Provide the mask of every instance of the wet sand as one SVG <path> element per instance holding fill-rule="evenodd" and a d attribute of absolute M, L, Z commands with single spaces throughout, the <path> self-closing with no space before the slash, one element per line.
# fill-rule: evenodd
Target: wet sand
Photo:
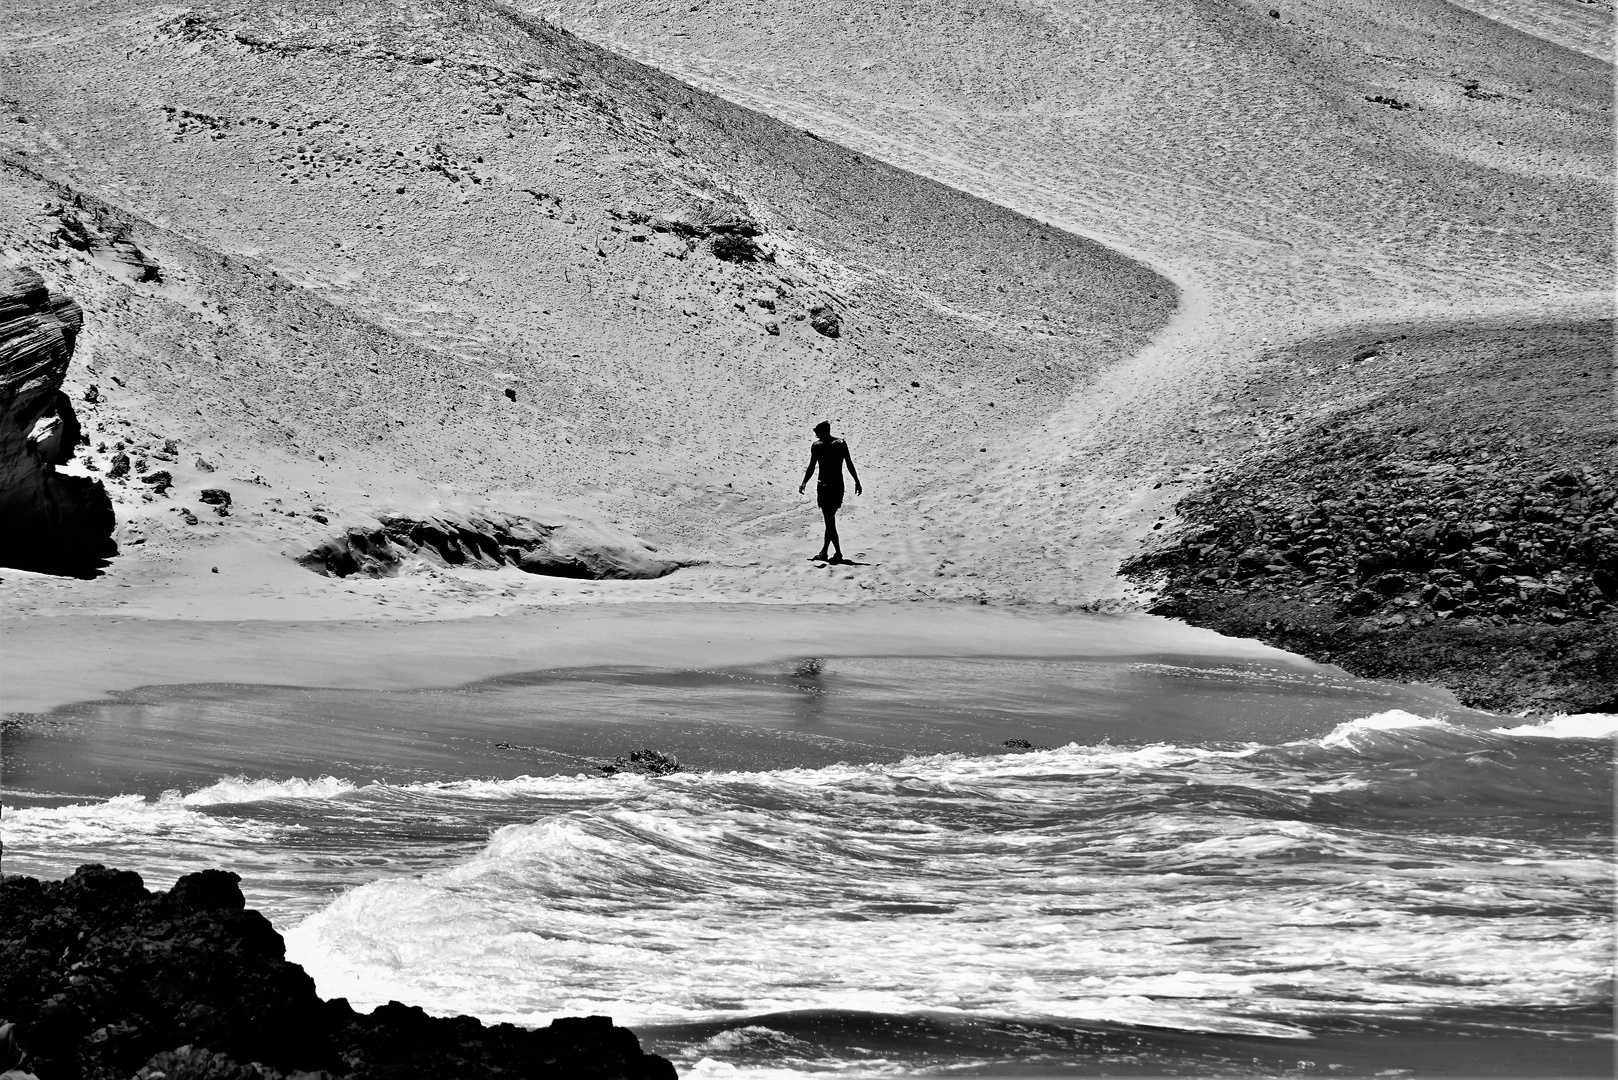
<path fill-rule="evenodd" d="M 441 688 L 518 672 L 589 666 L 724 667 L 806 656 L 872 656 L 1053 657 L 1161 654 L 1239 657 L 1309 666 L 1309 662 L 1276 649 L 1146 615 L 1101 615 L 1045 609 L 995 609 L 919 602 L 863 605 L 785 606 L 710 604 L 655 604 L 565 608 L 509 617 L 407 622 L 142 620 L 76 616 L 0 621 L 0 713 L 41 711 L 143 686 L 206 683 L 242 683 L 360 689 Z"/>

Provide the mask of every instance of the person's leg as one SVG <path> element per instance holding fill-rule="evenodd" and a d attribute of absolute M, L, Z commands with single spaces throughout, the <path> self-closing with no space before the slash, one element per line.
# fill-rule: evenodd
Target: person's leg
<path fill-rule="evenodd" d="M 833 521 L 834 509 L 821 506 L 825 527 L 823 542 L 819 552 L 815 558 L 825 560 L 827 556 L 835 535 L 835 529 Z"/>
<path fill-rule="evenodd" d="M 826 543 L 832 547 L 835 553 L 833 557 L 838 560 L 843 559 L 835 518 L 837 510 L 833 508 L 825 511 L 826 525 Z"/>

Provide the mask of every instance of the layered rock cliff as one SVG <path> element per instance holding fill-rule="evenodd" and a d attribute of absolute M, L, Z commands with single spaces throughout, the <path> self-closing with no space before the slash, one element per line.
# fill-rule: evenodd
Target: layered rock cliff
<path fill-rule="evenodd" d="M 0 266 L 0 566 L 63 574 L 90 574 L 117 550 L 112 538 L 115 521 L 111 503 L 100 481 L 61 473 L 56 467 L 70 462 L 80 435 L 79 423 L 62 385 L 83 318 L 76 302 L 48 290 L 42 278 L 29 268 Z"/>

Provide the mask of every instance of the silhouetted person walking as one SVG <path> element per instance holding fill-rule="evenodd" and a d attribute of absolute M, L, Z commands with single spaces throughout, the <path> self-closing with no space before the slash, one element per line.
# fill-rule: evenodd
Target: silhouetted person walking
<path fill-rule="evenodd" d="M 815 560 L 827 560 L 828 549 L 836 550 L 831 561 L 842 562 L 843 558 L 835 517 L 844 499 L 844 484 L 842 472 L 845 463 L 854 481 L 856 495 L 862 494 L 862 488 L 846 442 L 831 435 L 830 421 L 822 421 L 813 428 L 818 440 L 811 444 L 811 457 L 799 490 L 801 495 L 818 465 L 817 503 L 821 509 L 825 523 L 825 536 L 822 547 Z"/>

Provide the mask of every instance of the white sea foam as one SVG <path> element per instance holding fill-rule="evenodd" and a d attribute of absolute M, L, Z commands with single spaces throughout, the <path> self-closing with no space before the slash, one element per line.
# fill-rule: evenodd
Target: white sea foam
<path fill-rule="evenodd" d="M 1541 738 L 1570 738 L 1589 739 L 1612 738 L 1618 735 L 1618 714 L 1600 713 L 1559 714 L 1539 723 L 1495 728 L 1494 732 L 1500 734 Z"/>
<path fill-rule="evenodd" d="M 374 1003 L 405 993 L 443 1009 L 530 1022 L 589 1009 L 635 1024 L 724 1019 L 801 1009 L 1068 1019 L 1283 1037 L 1305 1034 L 1282 1017 L 1458 1008 L 1589 1004 L 1600 999 L 1607 966 L 1603 911 L 1612 891 L 1608 863 L 1521 841 L 1371 830 L 1302 819 L 1320 782 L 1305 769 L 1255 758 L 1254 749 L 1077 746 L 980 758 L 938 754 L 889 764 L 588 782 L 591 799 L 496 831 L 477 856 L 420 880 L 387 879 L 350 891 L 288 933 L 290 954 L 308 967 L 323 992 Z M 1400 752 L 1416 753 L 1432 738 L 1434 761 L 1452 758 L 1454 738 L 1500 739 L 1408 713 L 1382 713 L 1343 725 L 1315 745 L 1344 750 L 1387 735 L 1418 736 Z M 580 780 L 524 781 L 531 795 L 582 794 Z M 1359 792 L 1381 781 L 1373 764 L 1334 789 Z"/>
<path fill-rule="evenodd" d="M 1403 710 L 1388 710 L 1338 724 L 1332 732 L 1318 740 L 1320 747 L 1360 751 L 1380 744 L 1374 733 L 1395 732 L 1409 732 L 1419 729 L 1430 729 L 1434 732 L 1453 732 L 1460 729 L 1445 720 L 1418 716 Z"/>
<path fill-rule="evenodd" d="M 191 793 L 9 811 L 3 824 L 8 853 L 30 847 L 129 865 L 124 853 L 180 852 L 194 864 L 210 853 L 303 867 L 347 865 L 349 889 L 288 931 L 289 954 L 308 968 L 323 992 L 371 1005 L 398 997 L 441 1010 L 530 1024 L 583 1012 L 606 1013 L 627 1024 L 731 1020 L 798 1008 L 1104 1022 L 1296 1038 L 1311 1015 L 1424 1014 L 1443 1008 L 1584 1006 L 1605 999 L 1613 869 L 1603 853 L 1486 834 L 1391 830 L 1343 819 L 1360 800 L 1422 788 L 1422 757 L 1442 765 L 1532 734 L 1539 754 L 1555 752 L 1550 739 L 1599 730 L 1587 716 L 1493 732 L 1391 710 L 1339 725 L 1325 737 L 1279 747 L 1083 746 L 987 756 L 923 755 L 888 764 L 648 777 L 557 776 L 360 785 L 339 778 L 223 779 Z M 404 818 L 429 824 L 414 854 L 379 848 L 378 837 L 410 836 Z M 422 875 L 404 868 L 430 865 L 445 832 L 461 837 L 453 865 Z M 714 1074 L 748 1047 L 722 1039 L 700 1051 Z M 1334 817 L 1312 813 L 1328 797 Z"/>
<path fill-rule="evenodd" d="M 134 842 L 153 837 L 180 838 L 195 842 L 266 843 L 296 827 L 218 817 L 194 810 L 180 794 L 171 792 L 152 800 L 136 795 L 119 796 L 101 802 L 49 807 L 26 807 L 6 810 L 4 839 L 9 848 L 24 848 L 37 844 L 57 847 Z"/>
<path fill-rule="evenodd" d="M 327 775 L 312 780 L 295 778 L 285 780 L 263 779 L 250 779 L 244 776 L 228 777 L 182 797 L 183 803 L 193 806 L 208 806 L 249 803 L 285 799 L 331 799 L 356 790 L 359 786 L 349 781 Z"/>

